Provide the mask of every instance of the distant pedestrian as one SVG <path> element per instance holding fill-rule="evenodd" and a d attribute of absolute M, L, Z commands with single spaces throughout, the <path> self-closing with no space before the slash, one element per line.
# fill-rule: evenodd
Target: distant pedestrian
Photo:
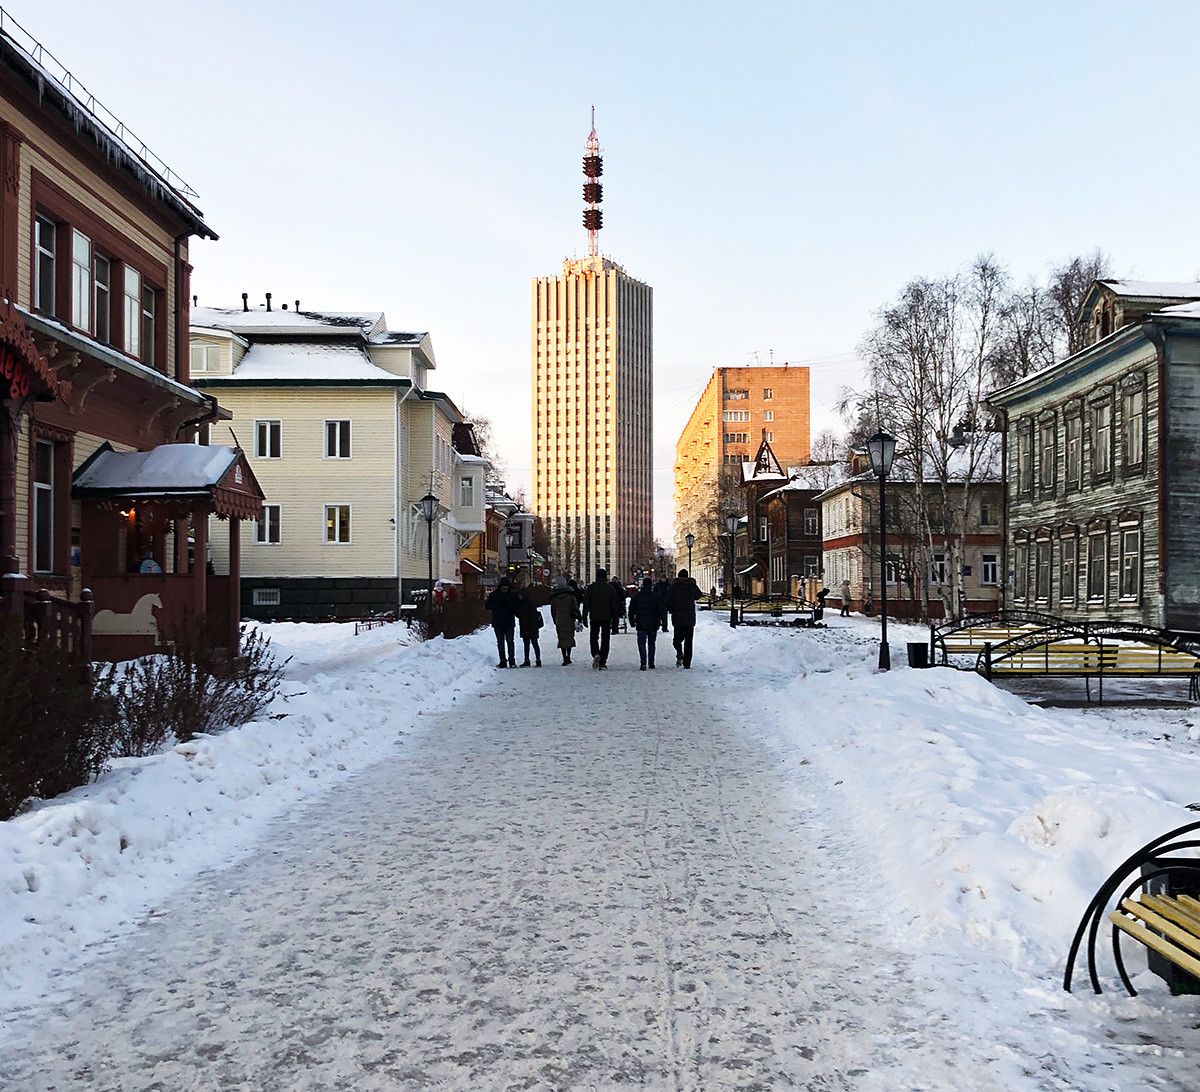
<path fill-rule="evenodd" d="M 850 583 L 848 579 L 843 579 L 840 586 L 841 602 L 841 609 L 840 614 L 844 617 L 850 615 L 850 596 L 851 594 Z"/>
<path fill-rule="evenodd" d="M 693 652 L 693 640 L 696 621 L 696 602 L 702 597 L 702 593 L 686 569 L 681 569 L 668 594 L 666 606 L 671 618 L 673 633 L 673 643 L 676 653 L 676 664 L 690 670 Z"/>
<path fill-rule="evenodd" d="M 550 598 L 551 617 L 556 629 L 558 646 L 562 654 L 562 662 L 564 666 L 571 665 L 571 652 L 575 645 L 576 622 L 582 620 L 577 597 L 566 581 L 560 577 L 555 582 Z"/>
<path fill-rule="evenodd" d="M 589 625 L 590 647 L 594 669 L 606 671 L 612 627 L 623 609 L 623 599 L 608 579 L 607 571 L 602 568 L 596 570 L 596 579 L 583 590 L 582 614 L 585 625 Z"/>
<path fill-rule="evenodd" d="M 508 577 L 502 577 L 497 586 L 490 594 L 485 602 L 485 608 L 491 612 L 491 622 L 496 638 L 499 660 L 497 668 L 516 668 L 514 634 L 518 602 Z"/>
<path fill-rule="evenodd" d="M 826 603 L 826 599 L 829 594 L 829 588 L 823 587 L 817 594 L 817 610 L 815 616 L 815 620 L 822 620 Z"/>
<path fill-rule="evenodd" d="M 619 600 L 616 613 L 613 618 L 611 631 L 614 636 L 619 632 L 619 626 L 622 619 L 624 618 L 626 609 L 626 591 L 618 577 L 614 574 L 610 582 L 614 589 Z"/>
<path fill-rule="evenodd" d="M 533 602 L 529 589 L 520 589 L 517 594 L 517 617 L 524 648 L 524 657 L 521 667 L 531 667 L 529 655 L 531 644 L 535 655 L 535 667 L 542 667 L 538 634 L 544 623 L 540 610 Z"/>
<path fill-rule="evenodd" d="M 665 608 L 667 598 L 669 594 L 671 585 L 669 580 L 665 576 L 661 576 L 654 585 L 654 591 L 664 609 L 661 628 L 663 633 L 667 632 L 667 614 Z"/>
<path fill-rule="evenodd" d="M 628 612 L 629 622 L 636 627 L 637 640 L 641 670 L 655 669 L 655 648 L 657 636 L 660 627 L 665 628 L 667 612 L 664 600 L 658 594 L 650 577 L 643 579 L 642 588 L 630 598 Z"/>

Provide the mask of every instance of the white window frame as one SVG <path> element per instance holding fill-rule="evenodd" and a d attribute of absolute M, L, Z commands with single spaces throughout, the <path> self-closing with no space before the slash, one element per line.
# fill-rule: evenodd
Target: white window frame
<path fill-rule="evenodd" d="M 773 399 L 773 388 L 763 388 L 763 400 L 769 400 Z"/>
<path fill-rule="evenodd" d="M 190 356 L 189 370 L 191 374 L 211 374 L 219 371 L 221 354 L 220 346 L 212 344 L 195 344 L 190 347 Z"/>
<path fill-rule="evenodd" d="M 156 332 L 157 304 L 155 289 L 143 279 L 141 291 L 141 307 L 140 311 L 141 331 L 141 358 L 144 363 L 151 366 L 156 366 Z"/>
<path fill-rule="evenodd" d="M 127 354 L 140 359 L 141 349 L 141 277 L 137 270 L 126 264 L 123 273 L 123 297 L 124 331 L 123 340 L 124 350 Z"/>
<path fill-rule="evenodd" d="M 280 459 L 282 455 L 282 419 L 256 419 L 254 423 L 255 434 L 254 443 L 254 454 L 256 459 Z"/>
<path fill-rule="evenodd" d="M 111 340 L 111 296 L 112 262 L 108 257 L 97 252 L 93 247 L 92 277 L 93 315 L 93 330 L 95 338 L 103 344 L 109 344 Z M 104 276 L 100 275 L 101 265 L 104 270 Z"/>
<path fill-rule="evenodd" d="M 1000 570 L 999 553 L 982 553 L 980 563 L 980 585 L 985 586 L 998 586 L 1000 581 L 999 576 Z"/>
<path fill-rule="evenodd" d="M 347 545 L 352 543 L 352 505 L 345 503 L 334 503 L 324 505 L 324 540 L 327 545 Z M 341 518 L 340 514 L 343 509 L 345 513 L 345 538 L 341 537 Z M 331 527 L 331 512 L 339 513 L 333 518 L 337 521 L 335 526 Z"/>
<path fill-rule="evenodd" d="M 35 442 L 34 463 L 32 473 L 34 494 L 33 527 L 33 566 L 35 573 L 52 573 L 54 569 L 55 492 L 54 488 L 55 446 L 52 441 L 39 439 Z M 43 451 L 47 453 L 49 461 L 49 481 L 40 480 L 39 462 Z M 46 532 L 44 542 L 41 533 L 43 511 L 45 512 Z"/>
<path fill-rule="evenodd" d="M 764 422 L 773 422 L 774 418 L 773 410 L 765 410 L 763 414 L 763 418 Z"/>
<path fill-rule="evenodd" d="M 41 313 L 52 317 L 56 315 L 57 275 L 57 236 L 59 225 L 48 217 L 38 214 L 35 218 L 35 245 L 36 267 L 34 274 L 34 308 Z"/>
<path fill-rule="evenodd" d="M 1141 563 L 1142 541 L 1141 529 L 1139 525 L 1126 524 L 1119 528 L 1120 544 L 1119 598 L 1124 601 L 1136 601 L 1140 598 L 1141 582 Z"/>
<path fill-rule="evenodd" d="M 351 458 L 352 448 L 352 427 L 350 419 L 340 418 L 338 419 L 325 419 L 324 424 L 324 458 L 346 460 Z"/>
<path fill-rule="evenodd" d="M 252 601 L 254 606 L 281 606 L 281 588 L 254 588 L 252 594 Z"/>
<path fill-rule="evenodd" d="M 71 322 L 75 328 L 90 334 L 92 330 L 92 261 L 93 249 L 91 239 L 76 229 L 72 229 L 72 303 Z"/>
<path fill-rule="evenodd" d="M 464 475 L 460 477 L 459 488 L 459 506 L 463 508 L 472 508 L 474 505 L 474 478 L 470 475 Z"/>
<path fill-rule="evenodd" d="M 264 504 L 255 523 L 254 545 L 280 545 L 282 540 L 281 525 L 281 506 L 277 504 Z"/>
<path fill-rule="evenodd" d="M 932 552 L 929 558 L 929 580 L 931 585 L 943 585 L 947 583 L 948 574 L 947 559 L 945 552 Z"/>

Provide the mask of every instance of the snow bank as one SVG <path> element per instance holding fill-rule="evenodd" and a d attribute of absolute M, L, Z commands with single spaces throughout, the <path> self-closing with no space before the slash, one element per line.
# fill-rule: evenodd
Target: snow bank
<path fill-rule="evenodd" d="M 282 696 L 259 720 L 217 735 L 202 737 L 150 758 L 118 760 L 98 780 L 0 825 L 0 995 L 36 986 L 43 967 L 55 967 L 73 950 L 120 931 L 166 895 L 203 870 L 225 864 L 254 844 L 266 822 L 376 759 L 419 727 L 422 713 L 446 706 L 490 674 L 490 656 L 477 637 L 420 644 L 402 626 L 387 626 L 353 636 L 353 626 L 276 624 L 264 627 L 279 657 L 291 656 Z"/>

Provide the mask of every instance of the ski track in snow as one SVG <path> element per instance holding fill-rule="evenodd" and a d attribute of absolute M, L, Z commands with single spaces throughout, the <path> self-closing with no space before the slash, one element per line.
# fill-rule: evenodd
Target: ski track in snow
<path fill-rule="evenodd" d="M 715 625 L 700 628 L 696 670 L 677 670 L 661 637 L 658 671 L 638 673 L 632 636 L 616 638 L 609 672 L 559 667 L 499 672 L 463 686 L 452 711 L 424 715 L 420 733 L 400 734 L 390 753 L 270 825 L 255 848 L 224 870 L 206 872 L 152 909 L 134 930 L 94 946 L 82 963 L 58 974 L 51 992 L 12 1015 L 0 1047 L 0 1090 L 354 1089 L 752 1089 L 1099 1092 L 1195 1088 L 1179 1064 L 1197 1040 L 1145 1028 L 1142 1010 L 1073 1007 L 983 951 L 964 962 L 961 951 L 905 945 L 890 922 L 897 911 L 874 846 L 855 829 L 855 812 L 806 757 L 805 717 L 836 718 L 828 705 L 807 708 L 790 692 L 793 735 L 745 700 L 754 665 L 722 663 Z M 376 653 L 331 652 L 332 663 L 302 664 L 291 673 L 312 688 L 336 680 L 336 661 L 359 672 Z M 833 640 L 831 634 L 748 635 L 744 641 Z M 845 635 L 837 655 L 873 649 Z"/>

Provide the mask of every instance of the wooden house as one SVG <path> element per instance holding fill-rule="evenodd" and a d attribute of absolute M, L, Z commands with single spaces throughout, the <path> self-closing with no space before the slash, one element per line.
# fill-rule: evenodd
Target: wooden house
<path fill-rule="evenodd" d="M 1193 633 L 1200 631 L 1200 366 L 1200 302 L 1161 307 L 1113 331 L 1059 364 L 1024 378 L 989 396 L 990 405 L 1003 415 L 1005 443 L 1006 602 L 1076 620 L 1125 621 Z M 1090 321 L 1094 310 L 1085 302 L 1080 321 Z"/>
<path fill-rule="evenodd" d="M 97 658 L 120 658 L 156 650 L 166 628 L 188 611 L 221 615 L 229 644 L 237 643 L 237 565 L 217 576 L 206 572 L 203 543 L 210 513 L 232 528 L 256 514 L 262 498 L 243 458 L 233 448 L 198 459 L 178 454 L 202 424 L 224 416 L 214 397 L 195 389 L 190 380 L 187 338 L 189 288 L 188 239 L 215 236 L 196 207 L 194 193 L 144 146 L 125 143 L 110 114 L 9 18 L 0 37 L 0 367 L 0 597 L 2 609 L 25 616 L 27 633 L 47 635 Z M 79 473 L 104 462 L 103 492 L 80 489 Z M 100 619 L 92 649 L 81 647 L 92 597 Z M 137 469 L 124 455 L 166 453 Z"/>

